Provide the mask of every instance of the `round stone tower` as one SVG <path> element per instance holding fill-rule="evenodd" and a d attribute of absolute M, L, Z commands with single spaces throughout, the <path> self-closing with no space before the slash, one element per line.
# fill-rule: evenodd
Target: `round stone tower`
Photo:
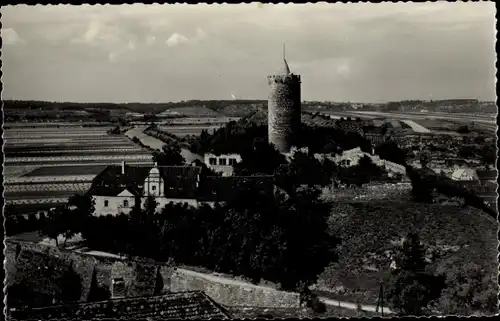
<path fill-rule="evenodd" d="M 289 152 L 292 146 L 296 144 L 297 138 L 301 125 L 301 83 L 300 76 L 291 73 L 284 54 L 283 61 L 284 65 L 281 71 L 274 75 L 268 76 L 268 83 L 270 87 L 270 91 L 268 99 L 268 139 L 280 152 L 285 153 Z"/>

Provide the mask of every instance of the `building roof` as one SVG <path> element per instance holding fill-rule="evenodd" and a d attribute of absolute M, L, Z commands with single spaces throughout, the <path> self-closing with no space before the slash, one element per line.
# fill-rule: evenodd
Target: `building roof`
<path fill-rule="evenodd" d="M 225 176 L 227 177 L 210 176 L 202 180 L 198 193 L 197 199 L 201 201 L 228 201 L 235 198 L 239 192 L 238 186 L 242 184 L 260 184 L 260 188 L 269 188 L 270 192 L 274 185 L 274 176 Z"/>
<path fill-rule="evenodd" d="M 184 292 L 173 293 L 157 296 L 116 299 L 98 302 L 53 306 L 39 308 L 14 310 L 10 310 L 11 317 L 15 319 L 57 319 L 64 318 L 93 319 L 112 318 L 143 319 L 147 318 L 170 319 L 208 319 L 213 318 L 228 319 L 230 315 L 201 291 Z"/>
<path fill-rule="evenodd" d="M 165 185 L 165 196 L 171 198 L 195 198 L 197 192 L 199 176 L 203 168 L 195 166 L 164 166 L 160 167 L 160 176 L 164 179 Z"/>
<path fill-rule="evenodd" d="M 475 178 L 477 178 L 477 175 L 475 170 L 473 169 L 464 168 L 462 169 L 458 169 L 452 173 L 452 179 L 456 180 L 460 180 L 463 175 L 466 175 Z"/>
<path fill-rule="evenodd" d="M 493 170 L 477 170 L 476 172 L 479 180 L 496 180 L 497 178 L 497 170 L 495 169 Z"/>
<path fill-rule="evenodd" d="M 106 167 L 103 171 L 94 178 L 91 186 L 87 193 L 91 195 L 110 196 L 116 196 L 121 193 L 124 189 L 128 189 L 132 193 L 137 196 L 142 194 L 142 189 L 138 186 L 143 183 L 152 167 L 130 166 L 126 166 L 125 173 L 123 176 L 122 171 L 122 167 L 118 165 L 111 165 Z"/>
<path fill-rule="evenodd" d="M 137 196 L 143 195 L 143 184 L 153 166 L 126 166 L 124 175 L 121 166 L 112 165 L 105 168 L 100 174 L 95 177 L 87 194 L 93 195 L 106 196 L 116 196 L 121 193 L 126 188 L 133 194 Z M 157 166 L 159 172 L 165 183 L 165 196 L 173 198 L 194 198 L 196 192 L 197 186 L 198 175 L 201 171 L 201 167 L 193 166 Z"/>

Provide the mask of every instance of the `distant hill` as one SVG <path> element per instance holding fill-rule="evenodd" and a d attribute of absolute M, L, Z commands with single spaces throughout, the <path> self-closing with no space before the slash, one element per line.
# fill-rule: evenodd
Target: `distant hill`
<path fill-rule="evenodd" d="M 263 100 L 194 100 L 177 102 L 155 103 L 96 103 L 62 102 L 36 101 L 6 100 L 3 103 L 4 110 L 30 113 L 36 111 L 58 110 L 61 111 L 65 110 L 69 111 L 84 110 L 93 113 L 99 112 L 99 113 L 112 111 L 119 114 L 131 112 L 146 114 L 159 114 L 171 109 L 189 107 L 189 108 L 201 106 L 228 116 L 246 116 L 261 107 L 267 106 L 267 102 Z"/>

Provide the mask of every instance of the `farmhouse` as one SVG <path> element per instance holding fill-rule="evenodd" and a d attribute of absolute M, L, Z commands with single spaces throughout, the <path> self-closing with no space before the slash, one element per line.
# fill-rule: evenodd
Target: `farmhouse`
<path fill-rule="evenodd" d="M 141 166 L 129 166 L 123 162 L 121 166 L 113 165 L 106 167 L 93 181 L 91 187 L 87 193 L 92 196 L 95 202 L 95 216 L 127 214 L 132 210 L 136 201 L 140 201 L 143 206 L 148 195 L 154 196 L 157 206 L 157 210 L 161 210 L 166 204 L 173 203 L 187 204 L 196 207 L 204 203 L 211 205 L 216 202 L 222 202 L 227 201 L 236 196 L 237 187 L 242 184 L 262 184 L 261 188 L 273 187 L 273 176 L 253 176 L 249 177 L 231 176 L 206 176 L 202 175 L 202 168 L 198 166 L 157 166 L 156 163 L 153 167 Z"/>
<path fill-rule="evenodd" d="M 216 172 L 220 173 L 224 176 L 232 176 L 234 170 L 233 166 L 242 161 L 240 154 L 229 154 L 217 155 L 210 153 L 206 153 L 204 156 L 204 162 L 206 166 Z"/>

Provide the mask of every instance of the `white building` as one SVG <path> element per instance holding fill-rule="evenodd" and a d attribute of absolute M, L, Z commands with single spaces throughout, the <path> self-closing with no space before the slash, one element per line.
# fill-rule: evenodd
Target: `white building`
<path fill-rule="evenodd" d="M 95 210 L 94 215 L 98 216 L 105 215 L 117 215 L 121 213 L 128 214 L 134 206 L 137 199 L 140 199 L 143 206 L 148 195 L 154 196 L 157 203 L 158 203 L 157 210 L 159 210 L 169 203 L 186 203 L 193 206 L 198 206 L 197 195 L 198 187 L 200 178 L 201 168 L 194 166 L 156 166 L 152 167 L 140 166 L 127 166 L 124 161 L 121 166 L 110 165 L 94 179 L 91 187 L 88 193 L 92 196 L 95 202 Z"/>
<path fill-rule="evenodd" d="M 229 154 L 217 155 L 210 153 L 206 153 L 204 156 L 204 162 L 207 167 L 218 173 L 220 173 L 224 176 L 232 176 L 234 172 L 234 165 L 242 161 L 240 154 Z"/>

